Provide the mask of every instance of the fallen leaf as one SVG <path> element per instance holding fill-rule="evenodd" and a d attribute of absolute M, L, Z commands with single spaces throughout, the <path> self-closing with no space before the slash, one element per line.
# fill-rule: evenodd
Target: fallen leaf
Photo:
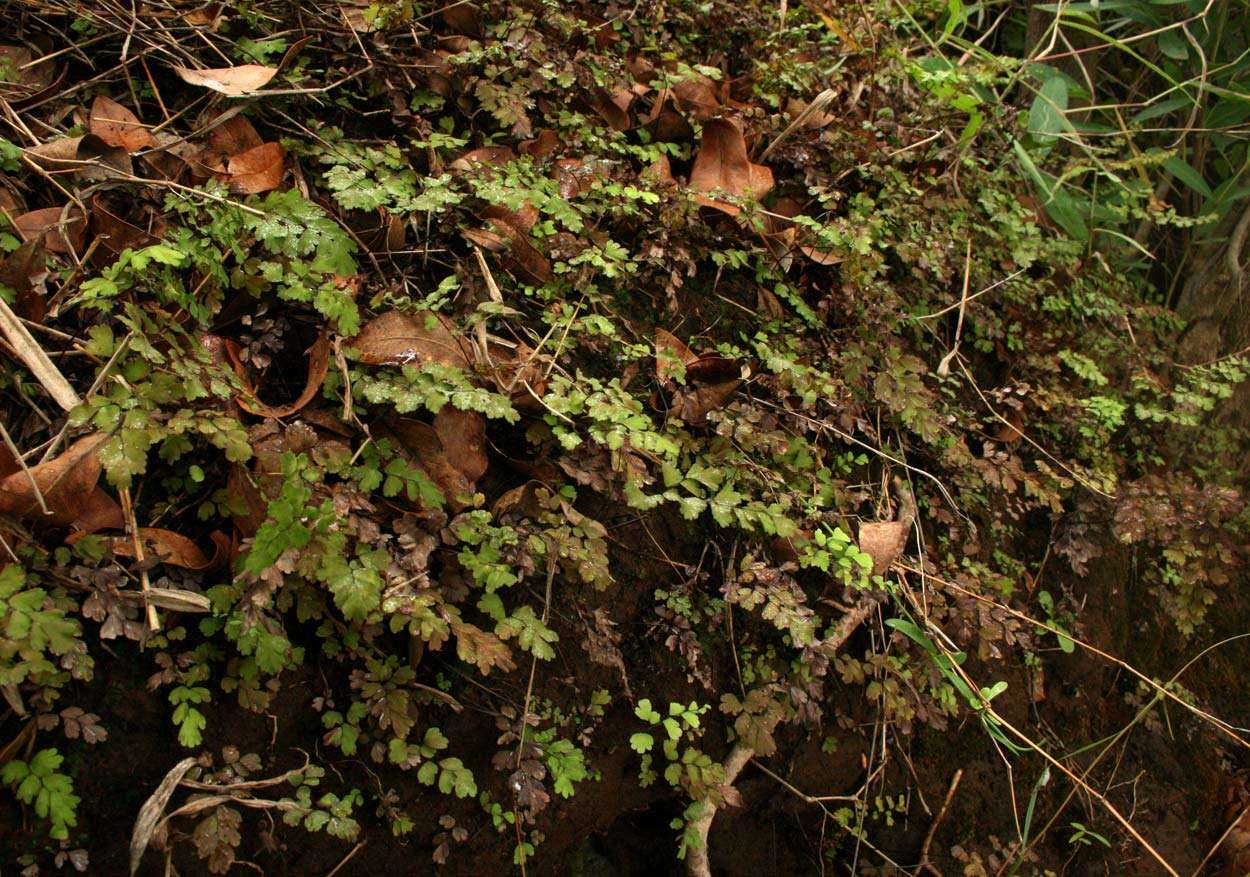
<path fill-rule="evenodd" d="M 60 207 L 45 208 L 22 214 L 14 218 L 13 223 L 20 236 L 26 241 L 41 241 L 44 248 L 49 252 L 61 254 L 68 254 L 72 252 L 82 253 L 85 236 L 85 225 L 82 214 L 76 207 L 70 206 L 68 210 Z"/>
<path fill-rule="evenodd" d="M 555 152 L 560 146 L 560 138 L 553 129 L 546 128 L 539 131 L 536 137 L 518 144 L 520 151 L 532 157 L 537 161 L 547 158 Z"/>
<path fill-rule="evenodd" d="M 229 159 L 226 168 L 228 185 L 231 190 L 240 194 L 256 194 L 272 190 L 281 184 L 285 171 L 285 151 L 279 143 L 269 142 L 253 148 Z"/>
<path fill-rule="evenodd" d="M 95 238 L 99 243 L 97 252 L 101 253 L 101 260 L 106 264 L 114 260 L 126 249 L 138 249 L 154 243 L 164 234 L 164 220 L 158 216 L 153 224 L 153 231 L 149 231 L 132 224 L 115 213 L 110 203 L 105 200 L 103 196 L 99 195 L 92 199 L 91 207 L 90 226 Z"/>
<path fill-rule="evenodd" d="M 690 178 L 690 187 L 701 192 L 722 192 L 735 197 L 760 198 L 773 188 L 773 173 L 765 166 L 753 164 L 749 161 L 743 132 L 735 122 L 725 118 L 709 119 L 704 125 L 699 149 Z M 736 205 L 700 195 L 696 197 L 700 203 L 736 216 L 741 210 Z"/>
<path fill-rule="evenodd" d="M 462 411 L 449 404 L 443 406 L 433 419 L 433 427 L 449 460 L 469 481 L 474 482 L 481 478 L 488 468 L 488 460 L 485 450 L 485 420 L 481 414 L 473 411 Z"/>
<path fill-rule="evenodd" d="M 553 276 L 552 268 L 548 259 L 538 251 L 531 241 L 528 232 L 536 215 L 532 217 L 500 207 L 491 207 L 483 211 L 483 215 L 508 242 L 508 251 L 511 257 L 511 262 L 508 267 L 521 276 L 523 280 L 533 285 L 539 286 L 551 280 Z"/>
<path fill-rule="evenodd" d="M 661 380 L 684 380 L 687 365 L 699 359 L 686 344 L 664 329 L 656 329 L 655 338 L 656 364 L 656 375 Z"/>
<path fill-rule="evenodd" d="M 16 292 L 14 309 L 21 317 L 41 324 L 47 313 L 47 303 L 44 297 L 44 279 L 48 274 L 45 262 L 43 235 L 37 235 L 23 243 L 0 262 L 0 282 Z"/>
<path fill-rule="evenodd" d="M 672 409 L 683 422 L 693 425 L 705 425 L 709 413 L 724 406 L 743 382 L 737 378 L 726 381 L 683 388 L 674 395 Z"/>
<path fill-rule="evenodd" d="M 229 96 L 241 96 L 256 92 L 272 80 L 278 72 L 277 68 L 254 64 L 232 67 L 195 70 L 179 66 L 173 67 L 175 73 L 185 82 L 191 85 L 202 86 Z"/>
<path fill-rule="evenodd" d="M 2 45 L 0 49 L 0 61 L 11 73 L 0 77 L 0 95 L 17 109 L 22 109 L 28 104 L 34 103 L 55 92 L 66 72 L 66 68 L 62 65 L 59 77 L 52 58 L 37 61 L 31 50 L 24 46 Z"/>
<path fill-rule="evenodd" d="M 670 91 L 680 108 L 689 113 L 697 120 L 701 121 L 709 119 L 719 111 L 721 104 L 715 82 L 704 74 L 695 73 L 673 85 Z"/>
<path fill-rule="evenodd" d="M 108 438 L 104 434 L 96 433 L 77 440 L 54 459 L 22 471 L 13 472 L 0 481 L 0 514 L 35 518 L 59 525 L 69 524 L 79 517 L 98 481 L 101 470 L 98 454 L 99 447 Z M 45 516 L 39 504 L 40 493 L 48 510 Z"/>
<path fill-rule="evenodd" d="M 359 351 L 359 361 L 367 365 L 419 365 L 426 362 L 435 362 L 466 369 L 470 367 L 471 361 L 464 342 L 453 334 L 450 321 L 442 315 L 412 316 L 395 310 L 376 317 L 364 326 L 360 334 L 348 344 Z"/>
<path fill-rule="evenodd" d="M 192 540 L 175 532 L 162 528 L 140 527 L 138 533 L 146 557 L 171 565 L 193 570 L 203 570 L 224 559 L 223 548 L 228 552 L 229 540 L 218 531 L 213 534 L 215 549 L 212 557 L 207 557 Z M 133 543 L 129 537 L 120 537 L 114 541 L 113 550 L 115 554 L 130 557 L 134 556 Z"/>
<path fill-rule="evenodd" d="M 206 123 L 205 127 L 209 128 L 205 144 L 194 157 L 197 162 L 215 173 L 224 172 L 229 159 L 247 152 L 262 145 L 264 141 L 247 118 L 237 113 L 237 107 L 226 112 L 236 113 L 219 122 L 215 119 Z"/>
<path fill-rule="evenodd" d="M 487 146 L 473 149 L 466 152 L 452 162 L 450 166 L 453 170 L 466 171 L 478 165 L 491 166 L 498 166 L 515 160 L 516 156 L 515 152 L 509 146 Z"/>
<path fill-rule="evenodd" d="M 90 114 L 89 131 L 110 146 L 122 148 L 129 152 L 135 152 L 155 145 L 155 141 L 148 129 L 141 123 L 136 115 L 124 106 L 103 95 L 98 95 L 93 103 Z"/>
<path fill-rule="evenodd" d="M 870 555 L 873 560 L 872 575 L 881 575 L 885 573 L 904 548 L 910 531 L 909 521 L 864 522 L 860 527 L 858 540 L 860 549 Z"/>
<path fill-rule="evenodd" d="M 238 355 L 238 346 L 226 343 L 226 351 L 237 373 L 244 383 L 251 398 L 247 395 L 241 396 L 236 400 L 241 408 L 254 415 L 279 419 L 291 416 L 306 406 L 317 393 L 328 372 L 331 346 L 328 335 L 322 333 L 308 350 L 309 361 L 306 382 L 303 390 L 296 400 L 286 405 L 272 406 L 260 401 L 246 376 L 246 372 Z"/>
<path fill-rule="evenodd" d="M 436 430 L 428 424 L 407 418 L 399 418 L 387 425 L 403 449 L 441 491 L 448 507 L 456 513 L 468 506 L 457 497 L 473 494 L 474 484 L 450 459 Z"/>
<path fill-rule="evenodd" d="M 592 90 L 587 102 L 613 129 L 623 132 L 629 130 L 632 126 L 628 111 L 628 107 L 633 98 L 633 94 L 627 90 L 619 93 L 615 96 L 602 87 L 596 86 Z"/>
<path fill-rule="evenodd" d="M 25 153 L 29 160 L 47 170 L 55 172 L 72 172 L 82 179 L 91 181 L 98 180 L 115 179 L 121 176 L 133 176 L 133 166 L 130 156 L 124 148 L 111 146 L 95 134 L 87 134 L 82 136 L 59 138 L 27 149 Z"/>
<path fill-rule="evenodd" d="M 70 523 L 77 534 L 84 535 L 104 529 L 120 529 L 124 527 L 124 517 L 120 506 L 103 488 L 96 486 L 89 495 L 83 507 L 77 510 L 79 515 Z"/>
<path fill-rule="evenodd" d="M 686 117 L 677 109 L 675 100 L 670 92 L 663 92 L 656 100 L 649 118 L 644 126 L 655 142 L 685 142 L 694 136 L 694 129 Z"/>

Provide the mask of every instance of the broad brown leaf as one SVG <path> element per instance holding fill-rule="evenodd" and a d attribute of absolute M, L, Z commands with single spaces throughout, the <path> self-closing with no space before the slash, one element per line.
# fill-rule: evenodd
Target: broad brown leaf
<path fill-rule="evenodd" d="M 242 395 L 236 400 L 241 408 L 255 415 L 273 418 L 285 418 L 303 409 L 315 396 L 328 372 L 331 348 L 331 344 L 327 334 L 322 333 L 308 350 L 309 363 L 305 385 L 299 397 L 289 404 L 278 406 L 271 406 L 259 400 L 254 389 L 249 383 L 242 363 L 238 358 L 238 347 L 227 342 L 225 346 L 227 354 L 237 373 L 249 391 L 251 398 Z"/>
<path fill-rule="evenodd" d="M 364 326 L 360 334 L 348 344 L 359 351 L 359 361 L 368 365 L 419 365 L 426 362 L 435 362 L 466 369 L 470 367 L 471 362 L 465 342 L 453 335 L 450 321 L 441 315 L 434 314 L 427 317 L 413 316 L 395 310 L 376 317 Z"/>
<path fill-rule="evenodd" d="M 473 411 L 462 411 L 449 404 L 443 406 L 433 419 L 433 426 L 448 460 L 470 481 L 475 483 L 488 469 L 488 460 L 485 450 L 485 420 L 481 414 Z"/>
<path fill-rule="evenodd" d="M 185 82 L 191 85 L 201 86 L 229 96 L 240 96 L 256 92 L 271 81 L 278 72 L 277 68 L 261 65 L 250 64 L 226 68 L 218 68 L 195 70 L 178 66 L 173 67 L 175 73 Z"/>
<path fill-rule="evenodd" d="M 272 190 L 281 184 L 285 171 L 285 151 L 281 145 L 275 142 L 260 145 L 228 159 L 226 167 L 226 182 L 231 190 L 240 194 L 256 194 Z"/>
<path fill-rule="evenodd" d="M 87 506 L 89 498 L 96 486 L 101 470 L 98 454 L 99 447 L 108 437 L 104 434 L 96 433 L 77 440 L 54 459 L 24 471 L 17 471 L 0 480 L 0 514 L 35 518 L 59 525 L 71 524 Z M 38 494 L 41 494 L 49 513 L 45 516 L 39 505 Z"/>
<path fill-rule="evenodd" d="M 72 252 L 82 253 L 85 235 L 85 225 L 81 211 L 72 206 L 67 210 L 57 206 L 30 211 L 14 218 L 14 227 L 25 241 L 41 241 L 44 248 L 51 253 L 66 254 Z"/>
<path fill-rule="evenodd" d="M 124 149 L 128 152 L 134 152 L 154 146 L 155 141 L 148 129 L 141 123 L 136 115 L 124 106 L 103 95 L 98 95 L 93 103 L 90 114 L 89 131 L 110 146 Z"/>
<path fill-rule="evenodd" d="M 751 163 L 748 158 L 744 136 L 739 126 L 728 118 L 709 119 L 704 125 L 699 150 L 690 178 L 690 186 L 697 191 L 709 193 L 719 191 L 735 197 L 762 198 L 773 186 L 773 174 L 767 167 Z M 736 205 L 700 195 L 696 198 L 700 203 L 736 216 L 741 210 Z"/>
<path fill-rule="evenodd" d="M 872 575 L 881 575 L 885 573 L 904 548 L 910 531 L 909 521 L 891 521 L 862 523 L 859 530 L 859 548 L 873 558 Z"/>

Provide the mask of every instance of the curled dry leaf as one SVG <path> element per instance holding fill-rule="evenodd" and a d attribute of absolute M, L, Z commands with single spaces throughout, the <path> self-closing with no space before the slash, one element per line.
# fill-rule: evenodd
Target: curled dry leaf
<path fill-rule="evenodd" d="M 229 159 L 261 146 L 264 142 L 247 117 L 237 114 L 237 107 L 227 112 L 236 113 L 219 122 L 214 120 L 207 123 L 210 127 L 206 143 L 197 158 L 199 162 L 216 171 L 222 170 Z"/>
<path fill-rule="evenodd" d="M 81 514 L 97 484 L 101 470 L 98 454 L 99 447 L 108 438 L 103 433 L 96 433 L 77 440 L 54 459 L 23 471 L 13 472 L 0 481 L 0 514 L 36 518 L 60 525 L 70 524 Z M 41 509 L 39 500 L 40 494 L 48 510 L 47 516 Z"/>
<path fill-rule="evenodd" d="M 657 328 L 655 339 L 656 361 L 656 375 L 661 380 L 683 380 L 685 375 L 686 366 L 698 359 L 697 355 L 683 342 L 667 330 Z"/>
<path fill-rule="evenodd" d="M 299 397 L 288 405 L 272 406 L 260 401 L 246 376 L 246 371 L 240 358 L 238 345 L 227 341 L 224 346 L 226 354 L 248 391 L 248 395 L 241 396 L 236 400 L 241 408 L 254 415 L 275 418 L 285 418 L 301 410 L 313 399 L 328 373 L 331 349 L 331 345 L 328 335 L 323 332 L 307 351 L 309 361 L 305 386 Z"/>
<path fill-rule="evenodd" d="M 105 529 L 120 529 L 124 527 L 124 516 L 118 503 L 101 487 L 97 486 L 92 490 L 76 518 L 72 521 L 72 526 L 76 532 L 74 536 L 67 538 L 67 542 L 71 542 L 83 535 Z"/>
<path fill-rule="evenodd" d="M 232 157 L 227 160 L 225 181 L 231 190 L 240 194 L 256 194 L 272 190 L 281 184 L 285 171 L 285 151 L 280 144 L 273 142 L 262 144 Z"/>
<path fill-rule="evenodd" d="M 129 847 L 129 869 L 131 877 L 136 873 L 146 850 L 169 801 L 181 780 L 197 763 L 197 759 L 188 757 L 178 762 L 167 774 L 157 788 L 140 809 L 133 831 Z"/>
<path fill-rule="evenodd" d="M 16 109 L 21 109 L 54 93 L 67 72 L 63 66 L 58 73 L 52 58 L 37 61 L 31 50 L 24 46 L 0 45 L 0 63 L 10 72 L 0 78 L 0 95 Z"/>
<path fill-rule="evenodd" d="M 426 362 L 435 362 L 466 369 L 470 367 L 471 361 L 466 344 L 453 333 L 450 320 L 441 315 L 414 316 L 392 310 L 375 318 L 364 326 L 360 334 L 350 341 L 348 345 L 359 351 L 359 361 L 368 365 L 419 365 Z"/>
<path fill-rule="evenodd" d="M 30 211 L 14 218 L 13 223 L 20 236 L 27 242 L 42 241 L 42 246 L 49 252 L 60 254 L 68 254 L 72 251 L 82 253 L 86 227 L 82 213 L 77 207 L 71 206 L 67 209 L 60 207 L 52 207 Z"/>
<path fill-rule="evenodd" d="M 539 131 L 535 138 L 522 142 L 519 146 L 520 151 L 539 161 L 553 155 L 560 146 L 560 140 L 558 135 L 553 129 L 545 128 Z"/>
<path fill-rule="evenodd" d="M 223 562 L 230 548 L 229 539 L 219 532 L 213 532 L 214 552 L 211 557 L 205 555 L 193 540 L 164 528 L 141 527 L 137 531 L 146 556 L 166 564 L 193 570 L 204 570 Z M 127 557 L 134 557 L 133 544 L 129 538 L 118 538 L 113 545 L 113 553 Z"/>
<path fill-rule="evenodd" d="M 163 217 L 157 216 L 151 224 L 151 230 L 146 230 L 135 225 L 115 213 L 111 204 L 98 194 L 91 203 L 90 226 L 95 238 L 99 242 L 97 250 L 105 264 L 112 261 L 126 249 L 138 249 L 154 243 L 163 235 L 165 228 Z"/>
<path fill-rule="evenodd" d="M 528 232 L 537 216 L 531 208 L 516 212 L 495 206 L 487 209 L 482 214 L 499 234 L 508 241 L 508 249 L 512 260 L 510 266 L 526 281 L 535 285 L 541 285 L 551 280 L 553 274 L 550 262 L 532 245 Z M 467 235 L 472 240 L 473 236 Z"/>
<path fill-rule="evenodd" d="M 655 142 L 685 142 L 694 136 L 694 129 L 686 117 L 677 109 L 675 99 L 670 92 L 664 92 L 657 98 L 645 127 Z"/>
<path fill-rule="evenodd" d="M 871 556 L 873 560 L 872 575 L 881 575 L 885 573 L 904 548 L 910 531 L 910 520 L 901 520 L 888 522 L 873 522 L 861 524 L 858 539 L 860 549 Z"/>
<path fill-rule="evenodd" d="M 62 173 L 73 172 L 86 181 L 114 179 L 133 175 L 133 166 L 130 156 L 124 148 L 111 146 L 95 134 L 87 134 L 79 137 L 57 139 L 26 149 L 25 154 L 30 161 L 48 171 Z"/>
<path fill-rule="evenodd" d="M 744 135 L 740 127 L 734 122 L 725 118 L 710 119 L 705 123 L 699 149 L 690 178 L 691 187 L 700 192 L 722 192 L 735 197 L 762 198 L 773 186 L 773 174 L 767 167 L 751 163 L 748 158 Z M 705 205 L 736 216 L 741 210 L 734 204 L 700 195 L 696 200 Z"/>
<path fill-rule="evenodd" d="M 90 132 L 98 137 L 107 145 L 124 149 L 128 152 L 134 152 L 152 147 L 157 143 L 149 131 L 129 109 L 105 96 L 101 95 L 96 97 L 90 112 L 89 127 Z"/>
<path fill-rule="evenodd" d="M 261 65 L 250 64 L 232 67 L 195 70 L 174 65 L 174 72 L 185 82 L 192 85 L 205 87 L 228 96 L 240 96 L 254 93 L 270 82 L 278 72 L 277 68 Z"/>
<path fill-rule="evenodd" d="M 701 121 L 709 119 L 719 111 L 721 104 L 716 84 L 711 78 L 699 73 L 695 73 L 675 84 L 671 89 L 671 93 L 680 108 L 689 113 L 696 119 Z"/>

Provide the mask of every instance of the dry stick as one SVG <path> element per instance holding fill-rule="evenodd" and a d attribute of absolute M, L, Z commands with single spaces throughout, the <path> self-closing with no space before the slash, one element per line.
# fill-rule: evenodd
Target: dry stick
<path fill-rule="evenodd" d="M 930 573 L 924 573 L 920 570 L 901 563 L 895 563 L 898 568 L 917 575 L 924 575 L 944 588 L 949 589 L 980 602 L 986 603 L 1036 627 L 1071 641 L 1075 645 L 1113 664 L 1132 675 L 1159 695 L 1170 700 L 1218 729 L 1241 747 L 1250 749 L 1250 743 L 1235 733 L 1233 726 L 1187 702 L 1169 689 L 1150 678 L 1123 660 L 1047 623 L 1042 622 L 1003 603 L 973 592 L 961 586 Z"/>
<path fill-rule="evenodd" d="M 155 606 L 146 599 L 151 588 L 147 571 L 144 567 L 145 558 L 141 542 L 129 488 L 124 487 L 119 489 L 119 495 L 127 530 L 131 538 L 136 562 L 139 567 L 140 581 L 148 626 L 151 633 L 161 630 Z"/>
<path fill-rule="evenodd" d="M 335 877 L 348 862 L 365 846 L 367 841 L 362 839 L 346 854 L 332 870 L 327 873 L 326 877 Z"/>
<path fill-rule="evenodd" d="M 937 366 L 936 372 L 939 377 L 946 377 L 949 373 L 950 363 L 958 353 L 960 345 L 967 303 L 969 298 L 972 240 L 968 239 L 964 271 L 964 278 L 953 345 Z"/>
<path fill-rule="evenodd" d="M 717 805 L 709 801 L 704 801 L 698 815 L 691 825 L 697 835 L 697 842 L 688 846 L 687 869 L 691 877 L 710 877 L 711 873 L 708 855 L 708 839 L 712 822 L 718 809 Z M 834 651 L 841 647 L 854 632 L 875 610 L 878 604 L 875 598 L 869 597 L 864 599 L 840 620 L 833 633 L 826 642 L 831 643 Z M 755 752 L 751 747 L 739 743 L 734 746 L 725 762 L 723 785 L 731 786 L 743 767 L 754 758 Z"/>
<path fill-rule="evenodd" d="M 963 769 L 961 768 L 956 770 L 942 805 L 927 833 L 921 849 L 921 861 L 915 872 L 917 876 L 927 869 L 929 871 L 941 877 L 940 873 L 932 864 L 929 857 L 930 850 L 938 829 L 943 821 L 946 815 L 962 777 Z"/>
<path fill-rule="evenodd" d="M 80 399 L 72 387 L 5 301 L 0 298 L 0 328 L 18 356 L 54 400 L 63 410 L 68 411 L 80 404 Z"/>
<path fill-rule="evenodd" d="M 981 698 L 980 713 L 1008 731 L 1027 747 L 1038 754 L 1053 767 L 1065 775 L 1069 780 L 1094 799 L 1154 858 L 1171 877 L 1181 877 L 1175 869 L 1145 838 L 1133 825 L 1109 800 L 1042 747 L 998 713 L 987 699 Z M 980 691 L 981 687 L 955 662 L 950 651 L 942 641 L 946 636 L 939 626 L 926 616 L 910 591 L 904 591 L 911 605 L 921 616 L 926 625 L 943 635 L 934 639 L 935 645 L 947 659 L 952 669 L 973 692 Z"/>

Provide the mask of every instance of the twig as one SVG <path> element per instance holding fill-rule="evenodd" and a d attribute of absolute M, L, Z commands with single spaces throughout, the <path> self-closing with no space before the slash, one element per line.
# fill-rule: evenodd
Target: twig
<path fill-rule="evenodd" d="M 78 406 L 81 401 L 73 388 L 4 300 L 0 298 L 0 328 L 22 361 L 53 399 L 63 410 L 68 411 Z"/>
<path fill-rule="evenodd" d="M 915 872 L 916 877 L 926 870 L 930 871 L 938 877 L 942 877 L 941 873 L 932 864 L 929 856 L 931 847 L 937 831 L 946 815 L 962 777 L 963 769 L 956 769 L 943 803 L 932 823 L 927 833 L 921 849 L 921 861 Z"/>
<path fill-rule="evenodd" d="M 346 864 L 366 845 L 367 841 L 362 839 L 346 854 L 332 870 L 327 873 L 326 877 L 335 877 Z"/>
<path fill-rule="evenodd" d="M 145 558 L 139 534 L 130 491 L 128 487 L 119 488 L 119 496 L 128 533 L 131 538 L 136 563 L 139 568 L 140 582 L 148 627 L 151 632 L 157 632 L 161 629 L 155 606 L 147 600 L 147 595 L 151 588 L 147 571 L 144 566 Z"/>
<path fill-rule="evenodd" d="M 945 377 L 949 374 L 950 364 L 959 351 L 967 303 L 969 299 L 972 242 L 970 238 L 967 243 L 963 284 L 953 345 L 937 366 L 936 372 L 938 376 Z"/>

